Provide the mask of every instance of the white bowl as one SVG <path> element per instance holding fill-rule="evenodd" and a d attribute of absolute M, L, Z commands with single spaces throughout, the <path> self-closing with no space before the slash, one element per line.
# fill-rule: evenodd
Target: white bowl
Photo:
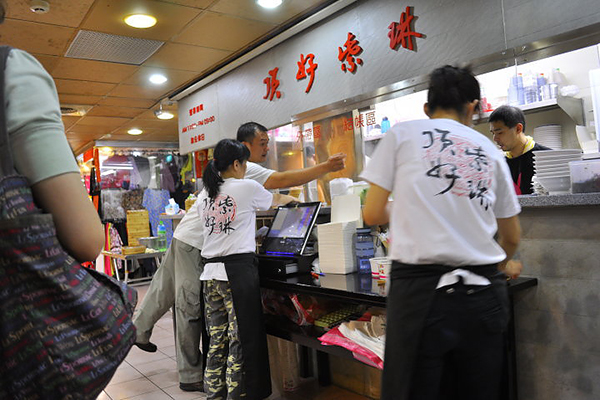
<path fill-rule="evenodd" d="M 562 149 L 558 150 L 541 150 L 533 151 L 534 155 L 539 158 L 546 157 L 550 157 L 560 155 L 574 155 L 581 154 L 583 150 L 577 149 Z"/>
<path fill-rule="evenodd" d="M 537 172 L 536 175 L 539 178 L 560 178 L 569 176 L 570 178 L 570 173 L 569 171 L 565 172 L 564 171 L 562 172 L 550 172 L 546 173 L 542 172 Z"/>
<path fill-rule="evenodd" d="M 534 167 L 535 171 L 540 172 L 548 172 L 565 170 L 569 170 L 569 163 L 561 163 L 563 164 L 547 165 L 535 165 Z"/>
<path fill-rule="evenodd" d="M 537 179 L 541 184 L 545 188 L 550 192 L 554 192 L 569 191 L 571 183 L 570 176 L 558 177 L 539 177 L 539 175 Z"/>

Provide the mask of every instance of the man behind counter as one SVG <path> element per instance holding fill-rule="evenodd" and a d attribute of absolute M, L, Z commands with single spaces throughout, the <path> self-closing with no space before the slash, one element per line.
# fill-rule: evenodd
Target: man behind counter
<path fill-rule="evenodd" d="M 291 170 L 280 172 L 267 169 L 257 164 L 265 161 L 269 150 L 269 137 L 267 133 L 267 128 L 262 125 L 255 122 L 249 122 L 240 126 L 237 133 L 237 140 L 243 143 L 249 148 L 251 155 L 248 161 L 245 179 L 252 179 L 257 181 L 262 184 L 267 189 L 287 188 L 304 184 L 312 181 L 330 172 L 340 171 L 345 168 L 345 163 L 346 155 L 342 153 L 331 155 L 326 161 L 303 169 Z"/>
<path fill-rule="evenodd" d="M 493 140 L 498 144 L 505 153 L 506 160 L 510 170 L 515 189 L 517 195 L 531 194 L 533 192 L 532 187 L 532 178 L 534 174 L 533 155 L 533 151 L 544 150 L 552 150 L 549 148 L 541 145 L 534 142 L 533 137 L 525 135 L 525 115 L 519 108 L 507 105 L 503 105 L 493 111 L 489 118 L 490 130 L 493 136 Z"/>

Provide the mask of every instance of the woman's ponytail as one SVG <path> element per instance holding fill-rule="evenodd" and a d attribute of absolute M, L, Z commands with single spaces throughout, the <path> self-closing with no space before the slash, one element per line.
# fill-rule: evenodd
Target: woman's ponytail
<path fill-rule="evenodd" d="M 219 188 L 223 181 L 217 168 L 215 158 L 208 163 L 207 167 L 203 173 L 202 178 L 203 184 L 207 191 L 210 198 L 213 199 L 216 197 L 219 192 Z"/>
<path fill-rule="evenodd" d="M 208 164 L 206 169 L 203 173 L 202 179 L 204 187 L 207 191 L 210 198 L 213 199 L 218 195 L 220 186 L 224 181 L 221 176 L 221 172 L 226 171 L 236 160 L 241 163 L 247 160 L 250 156 L 250 151 L 245 145 L 238 141 L 229 139 L 224 139 L 218 142 L 213 153 L 213 159 Z"/>

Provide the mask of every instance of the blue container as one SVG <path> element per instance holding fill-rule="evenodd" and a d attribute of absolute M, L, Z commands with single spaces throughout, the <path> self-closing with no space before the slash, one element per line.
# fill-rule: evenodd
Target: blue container
<path fill-rule="evenodd" d="M 354 244 L 356 255 L 357 269 L 359 273 L 366 273 L 371 274 L 371 269 L 369 260 L 374 257 L 374 245 L 372 236 L 370 228 L 357 228 L 354 240 Z"/>

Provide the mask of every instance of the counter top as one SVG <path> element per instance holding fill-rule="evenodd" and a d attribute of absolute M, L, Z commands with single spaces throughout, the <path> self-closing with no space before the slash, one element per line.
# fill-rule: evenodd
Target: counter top
<path fill-rule="evenodd" d="M 261 277 L 261 287 L 266 288 L 315 295 L 320 295 L 341 300 L 351 300 L 360 302 L 366 304 L 384 307 L 386 302 L 385 290 L 385 286 L 379 284 L 377 280 L 372 278 L 370 274 L 363 274 L 354 273 L 346 275 L 334 274 L 329 274 L 314 279 L 311 274 L 293 275 L 285 277 Z M 537 278 L 520 277 L 519 278 L 508 281 L 510 294 L 537 285 Z"/>
<path fill-rule="evenodd" d="M 583 193 L 579 194 L 549 195 L 526 195 L 517 197 L 522 208 L 551 208 L 571 206 L 591 206 L 600 205 L 600 193 Z"/>
<path fill-rule="evenodd" d="M 600 205 L 600 193 L 580 193 L 578 194 L 550 195 L 528 195 L 518 196 L 519 202 L 522 208 L 552 208 L 574 206 L 593 206 Z M 257 212 L 257 217 L 271 217 L 275 215 L 275 209 Z M 322 205 L 319 215 L 331 215 L 331 206 Z"/>

